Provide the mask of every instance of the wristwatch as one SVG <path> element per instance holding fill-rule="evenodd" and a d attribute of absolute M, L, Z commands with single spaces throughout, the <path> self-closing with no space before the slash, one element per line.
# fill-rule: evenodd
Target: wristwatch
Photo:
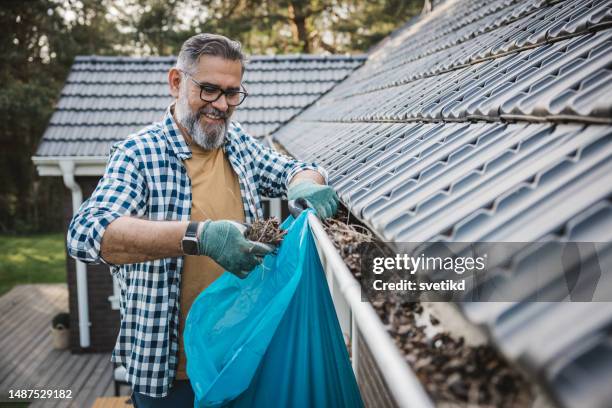
<path fill-rule="evenodd" d="M 181 242 L 183 253 L 187 255 L 199 255 L 200 253 L 198 232 L 200 223 L 195 221 L 189 223 L 184 236 Z"/>

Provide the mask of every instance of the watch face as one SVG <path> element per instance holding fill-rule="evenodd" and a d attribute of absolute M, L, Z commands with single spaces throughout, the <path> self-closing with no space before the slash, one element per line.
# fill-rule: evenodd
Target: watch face
<path fill-rule="evenodd" d="M 198 253 L 198 248 L 197 241 L 195 240 L 183 239 L 182 244 L 183 250 L 185 254 L 192 255 L 197 255 Z"/>

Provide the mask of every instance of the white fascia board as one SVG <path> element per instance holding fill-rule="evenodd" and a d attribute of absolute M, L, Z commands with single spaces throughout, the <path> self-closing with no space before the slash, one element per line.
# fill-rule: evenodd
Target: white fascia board
<path fill-rule="evenodd" d="M 62 176 L 62 171 L 59 166 L 60 161 L 61 162 L 69 161 L 74 162 L 75 168 L 74 176 L 102 176 L 104 173 L 108 158 L 107 156 L 85 156 L 81 157 L 69 156 L 33 156 L 32 159 L 37 168 L 38 174 L 41 176 Z"/>

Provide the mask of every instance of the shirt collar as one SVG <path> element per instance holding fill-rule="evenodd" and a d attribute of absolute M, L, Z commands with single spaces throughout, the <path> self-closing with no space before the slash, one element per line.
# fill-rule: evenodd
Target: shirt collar
<path fill-rule="evenodd" d="M 166 110 L 162 124 L 163 130 L 172 149 L 178 158 L 185 160 L 191 158 L 192 153 L 183 136 L 181 131 L 175 121 L 172 114 L 174 103 L 171 103 Z"/>

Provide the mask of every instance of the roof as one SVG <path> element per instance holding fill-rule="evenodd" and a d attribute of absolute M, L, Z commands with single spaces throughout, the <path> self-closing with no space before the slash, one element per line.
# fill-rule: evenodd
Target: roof
<path fill-rule="evenodd" d="M 508 253 L 506 268 L 495 268 L 492 279 L 502 290 L 519 281 L 528 289 L 535 262 L 549 262 L 541 248 L 526 243 L 542 240 L 554 242 L 581 241 L 603 242 L 599 258 L 609 266 L 612 235 L 612 5 L 611 1 L 575 0 L 557 1 L 467 0 L 444 2 L 377 48 L 361 68 L 273 135 L 296 158 L 321 162 L 330 172 L 330 182 L 351 211 L 385 241 L 394 242 L 525 242 Z M 605 335 L 612 325 L 609 303 L 560 303 L 554 308 L 520 300 L 495 307 L 490 303 L 465 303 L 459 307 L 468 318 L 485 329 L 499 349 L 543 382 L 554 397 L 565 406 L 605 406 L 612 398 L 612 389 L 597 384 L 612 384 L 612 353 Z M 551 267 L 549 279 L 556 285 L 565 284 L 563 268 Z M 610 284 L 599 286 L 600 294 L 612 300 Z M 308 139 L 296 136 L 308 131 Z"/>
<path fill-rule="evenodd" d="M 76 56 L 58 103 L 40 144 L 35 156 L 106 156 L 112 143 L 123 138 L 145 126 L 161 119 L 165 109 L 171 101 L 167 83 L 167 72 L 175 64 L 175 57 L 130 58 L 126 57 Z M 253 56 L 249 60 L 245 74 L 245 85 L 251 95 L 236 111 L 234 119 L 240 121 L 253 136 L 261 137 L 271 133 L 342 80 L 365 60 L 365 56 L 338 56 L 283 55 L 279 56 Z"/>

